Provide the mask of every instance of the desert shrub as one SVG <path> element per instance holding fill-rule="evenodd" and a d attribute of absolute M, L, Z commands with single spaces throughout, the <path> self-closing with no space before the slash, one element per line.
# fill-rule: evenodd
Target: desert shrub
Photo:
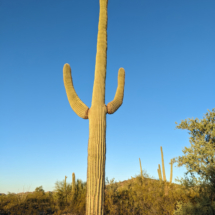
<path fill-rule="evenodd" d="M 177 209 L 174 211 L 174 215 L 208 215 L 213 215 L 215 211 L 215 202 L 211 203 L 210 203 L 205 199 L 202 198 L 198 200 L 196 204 L 194 204 L 190 202 L 185 203 L 181 202 L 177 202 Z"/>
<path fill-rule="evenodd" d="M 45 194 L 45 192 L 42 186 L 38 186 L 40 187 L 36 187 L 34 192 L 36 193 L 40 193 Z"/>
<path fill-rule="evenodd" d="M 63 210 L 69 205 L 68 199 L 72 189 L 71 185 L 67 183 L 65 185 L 65 180 L 61 181 L 57 181 L 55 184 L 54 194 L 54 198 L 57 204 L 58 209 Z"/>
<path fill-rule="evenodd" d="M 183 178 L 185 179 L 180 180 L 181 184 L 185 189 L 194 191 L 198 193 L 195 197 L 191 196 L 190 201 L 185 203 L 181 201 L 177 202 L 176 210 L 174 211 L 174 215 L 202 215 L 202 214 L 207 215 L 211 215 L 215 214 L 214 187 L 214 169 L 210 167 L 209 168 L 207 172 L 207 176 L 206 180 L 201 181 L 196 179 L 197 178 L 193 177 L 190 179 L 187 177 Z"/>
<path fill-rule="evenodd" d="M 114 182 L 115 179 L 114 178 L 109 182 L 107 178 L 106 180 L 108 181 L 108 186 L 105 187 L 105 199 L 104 206 L 105 214 L 118 214 L 119 212 L 118 204 L 119 196 L 120 196 L 117 191 L 119 185 L 115 183 Z"/>
<path fill-rule="evenodd" d="M 78 179 L 75 184 L 75 192 L 71 192 L 69 198 L 70 202 L 69 211 L 75 214 L 77 214 L 81 215 L 86 213 L 86 184 L 88 183 L 82 181 Z"/>
<path fill-rule="evenodd" d="M 19 194 L 13 194 L 9 193 L 9 194 L 4 196 L 0 196 L 0 209 L 1 213 L 6 214 L 14 215 L 29 214 L 36 214 L 38 215 L 39 212 L 47 213 L 51 213 L 55 210 L 52 204 L 53 200 L 49 194 L 45 194 L 44 192 L 41 192 L 42 190 L 37 191 L 32 193 L 25 193 L 21 195 Z"/>
<path fill-rule="evenodd" d="M 147 178 L 142 178 L 141 176 L 137 176 L 134 181 L 131 187 L 131 198 L 130 202 L 134 202 L 133 207 L 133 211 L 137 214 L 172 214 L 173 211 L 175 207 L 175 205 L 178 199 L 183 199 L 183 201 L 188 201 L 188 197 L 184 191 L 180 189 L 176 189 L 176 187 L 168 182 L 155 180 Z"/>
<path fill-rule="evenodd" d="M 105 184 L 105 191 L 104 214 L 107 215 L 127 215 L 125 214 L 144 215 L 162 214 L 169 215 L 179 215 L 186 214 L 191 215 L 201 211 L 201 214 L 209 214 L 209 211 L 214 209 L 214 202 L 211 203 L 211 196 L 209 190 L 210 186 L 206 186 L 197 187 L 196 184 L 191 181 L 185 181 L 180 185 L 175 184 L 150 178 L 146 173 L 143 177 L 139 175 L 129 180 L 121 182 L 116 182 L 112 179 Z M 35 192 L 23 195 L 9 194 L 5 196 L 0 196 L 0 211 L 3 212 L 13 214 L 37 214 L 42 211 L 46 214 L 63 214 L 67 213 L 80 215 L 84 215 L 86 211 L 86 188 L 87 184 L 78 179 L 75 184 L 75 190 L 72 191 L 71 184 L 65 184 L 64 180 L 61 182 L 56 182 L 55 190 L 54 193 L 44 193 L 42 187 L 35 188 Z"/>
<path fill-rule="evenodd" d="M 191 190 L 186 189 L 180 185 L 172 184 L 168 182 L 160 181 L 152 179 L 139 175 L 134 178 L 126 183 L 120 185 L 120 183 L 114 183 L 114 179 L 106 186 L 105 193 L 105 214 L 111 215 L 132 214 L 139 214 L 137 215 L 146 214 L 161 214 L 172 215 L 176 208 L 177 202 L 181 201 L 186 203 L 196 196 L 198 196 L 198 193 Z"/>
<path fill-rule="evenodd" d="M 9 192 L 7 195 L 3 196 L 0 197 L 1 201 L 1 205 L 0 207 L 2 212 L 5 213 L 9 212 L 11 208 L 15 207 L 18 203 L 18 201 L 15 194 Z"/>
<path fill-rule="evenodd" d="M 73 193 L 71 184 L 66 184 L 66 187 L 65 185 L 65 181 L 61 181 L 60 183 L 58 180 L 55 184 L 54 197 L 54 199 L 56 203 L 56 210 L 57 210 L 56 214 L 67 213 L 81 214 L 85 214 L 86 200 L 86 181 L 85 183 L 78 179 L 77 180 L 75 183 L 75 190 Z"/>

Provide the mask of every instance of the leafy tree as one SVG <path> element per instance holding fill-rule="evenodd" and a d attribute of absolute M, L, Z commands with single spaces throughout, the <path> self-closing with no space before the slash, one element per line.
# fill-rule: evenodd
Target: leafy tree
<path fill-rule="evenodd" d="M 44 194 L 45 192 L 42 186 L 37 187 L 35 188 L 35 192 L 40 192 Z"/>
<path fill-rule="evenodd" d="M 215 109 L 212 109 L 212 111 L 208 111 L 205 115 L 202 120 L 197 119 L 199 118 L 194 119 L 182 120 L 180 124 L 175 127 L 178 129 L 184 129 L 189 130 L 191 147 L 189 148 L 186 147 L 182 150 L 185 155 L 181 157 L 174 158 L 174 162 L 178 162 L 178 167 L 185 165 L 187 170 L 188 170 L 186 174 L 190 173 L 192 177 L 194 173 L 197 173 L 199 176 L 208 180 L 210 176 L 208 171 L 215 167 Z"/>
<path fill-rule="evenodd" d="M 187 171 L 184 175 L 190 174 L 192 178 L 190 181 L 186 176 L 186 179 L 176 180 L 180 182 L 187 187 L 193 187 L 200 184 L 200 192 L 205 192 L 204 198 L 206 198 L 206 193 L 210 192 L 209 196 L 210 200 L 214 200 L 215 184 L 215 109 L 212 109 L 212 111 L 208 110 L 203 119 L 199 120 L 198 118 L 194 119 L 189 118 L 181 121 L 182 122 L 175 127 L 178 129 L 185 129 L 189 131 L 190 136 L 189 140 L 191 147 L 189 148 L 185 147 L 183 151 L 184 155 L 173 159 L 173 163 L 177 162 L 179 167 L 185 165 Z M 194 176 L 195 172 L 200 178 L 199 180 Z"/>

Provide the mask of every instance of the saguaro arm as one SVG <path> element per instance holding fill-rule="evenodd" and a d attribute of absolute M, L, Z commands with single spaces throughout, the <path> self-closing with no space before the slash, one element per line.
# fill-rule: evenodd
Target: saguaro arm
<path fill-rule="evenodd" d="M 76 114 L 80 117 L 84 119 L 88 119 L 88 112 L 89 108 L 83 103 L 76 93 L 74 88 L 72 78 L 70 65 L 69 64 L 65 64 L 63 68 L 63 78 L 66 91 L 67 97 L 71 107 Z"/>
<path fill-rule="evenodd" d="M 116 93 L 113 101 L 109 102 L 107 106 L 107 112 L 108 114 L 112 114 L 122 105 L 124 93 L 125 76 L 125 72 L 123 68 L 120 68 L 118 72 L 118 85 Z"/>

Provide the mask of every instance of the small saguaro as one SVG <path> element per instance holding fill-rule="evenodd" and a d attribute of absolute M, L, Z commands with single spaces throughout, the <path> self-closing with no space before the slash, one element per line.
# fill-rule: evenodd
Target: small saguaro
<path fill-rule="evenodd" d="M 75 190 L 75 173 L 73 171 L 72 176 L 72 191 L 74 194 Z"/>
<path fill-rule="evenodd" d="M 158 170 L 157 168 L 158 174 L 160 181 L 162 181 L 162 174 L 160 164 L 158 164 Z"/>
<path fill-rule="evenodd" d="M 171 162 L 169 164 L 171 165 L 170 174 L 170 183 L 172 183 L 172 179 L 173 171 L 173 162 L 171 158 Z"/>
<path fill-rule="evenodd" d="M 108 0 L 99 0 L 100 7 L 99 18 L 97 42 L 97 48 L 95 68 L 94 81 L 92 97 L 91 108 L 87 107 L 81 100 L 76 93 L 73 84 L 70 65 L 66 63 L 63 68 L 63 78 L 67 96 L 71 107 L 78 116 L 84 119 L 89 119 L 89 129 L 88 152 L 87 181 L 86 213 L 86 215 L 103 215 L 104 211 L 104 197 L 105 175 L 106 149 L 106 114 L 114 114 L 122 104 L 124 95 L 125 73 L 124 69 L 120 68 L 118 72 L 118 85 L 114 99 L 105 106 L 105 91 L 106 69 L 107 47 L 107 8 Z"/>
<path fill-rule="evenodd" d="M 67 176 L 65 176 L 65 180 L 64 187 L 66 193 L 66 182 Z"/>
<path fill-rule="evenodd" d="M 66 182 L 67 176 L 65 176 L 64 191 L 65 189 L 66 202 L 67 204 L 67 191 Z"/>
<path fill-rule="evenodd" d="M 143 177 L 143 173 L 141 163 L 141 161 L 139 157 L 140 169 L 142 179 Z"/>
<path fill-rule="evenodd" d="M 161 151 L 162 168 L 163 172 L 163 181 L 166 181 L 165 168 L 164 163 L 164 159 L 162 147 L 160 147 Z M 171 158 L 171 162 L 169 164 L 171 165 L 170 174 L 170 183 L 172 183 L 173 169 L 173 162 Z M 162 172 L 160 166 L 160 164 L 158 164 L 158 170 L 157 168 L 159 179 L 161 182 L 162 180 Z"/>
<path fill-rule="evenodd" d="M 163 179 L 165 182 L 166 180 L 165 169 L 164 162 L 163 153 L 162 146 L 160 147 L 161 153 L 162 165 Z"/>

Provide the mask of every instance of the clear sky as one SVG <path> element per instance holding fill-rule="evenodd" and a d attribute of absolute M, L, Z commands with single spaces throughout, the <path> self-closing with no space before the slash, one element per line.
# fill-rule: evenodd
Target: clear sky
<path fill-rule="evenodd" d="M 63 82 L 63 65 L 68 62 L 72 69 L 73 84 L 80 99 L 90 108 L 91 104 L 94 75 L 99 13 L 99 0 L 87 1 L 55 0 L 37 1 L 21 0 L 0 1 L 0 108 L 0 193 L 32 191 L 37 187 L 42 185 L 45 191 L 53 191 L 56 180 L 63 181 L 66 174 L 68 183 L 72 181 L 73 171 L 77 178 L 86 181 L 87 175 L 87 155 L 89 128 L 89 121 L 78 117 L 69 105 Z M 156 0 L 109 0 L 108 7 L 108 38 L 106 88 L 105 100 L 106 104 L 114 99 L 117 86 L 118 69 L 122 66 L 125 70 L 125 81 L 124 98 L 122 106 L 113 115 L 107 115 L 106 147 L 106 177 L 120 181 L 129 179 L 140 173 L 139 158 L 141 159 L 143 169 L 152 177 L 158 179 L 157 168 L 161 161 L 160 145 L 163 147 L 166 175 L 168 181 L 170 176 L 170 158 L 182 156 L 184 147 L 190 147 L 188 131 L 175 129 L 175 122 L 192 117 L 202 119 L 205 113 L 215 107 L 215 92 L 214 88 L 215 72 L 215 0 L 182 0 L 178 1 Z M 184 177 L 185 167 L 177 168 L 175 163 L 173 170 L 173 178 Z"/>

